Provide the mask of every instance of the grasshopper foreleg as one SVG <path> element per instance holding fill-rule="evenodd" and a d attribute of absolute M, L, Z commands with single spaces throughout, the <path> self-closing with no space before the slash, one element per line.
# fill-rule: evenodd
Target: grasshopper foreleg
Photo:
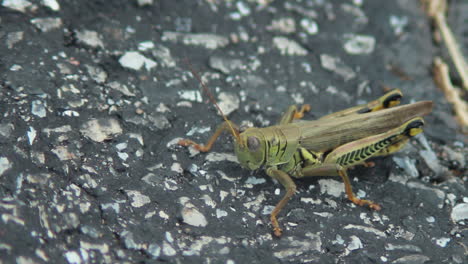
<path fill-rule="evenodd" d="M 288 174 L 284 172 L 274 168 L 269 168 L 265 171 L 269 176 L 277 180 L 285 187 L 286 191 L 285 195 L 275 207 L 270 216 L 271 222 L 275 236 L 280 237 L 282 233 L 282 229 L 279 226 L 277 219 L 277 215 L 295 193 L 296 191 L 296 185 Z"/>
<path fill-rule="evenodd" d="M 212 147 L 217 138 L 220 136 L 223 131 L 229 131 L 230 129 L 229 122 L 225 121 L 220 125 L 219 125 L 215 132 L 207 142 L 206 144 L 202 145 L 188 139 L 183 139 L 178 142 L 179 145 L 184 146 L 192 146 L 196 149 L 202 152 L 206 152 L 210 150 Z M 239 131 L 238 126 L 234 124 L 231 121 L 231 125 L 237 132 Z"/>

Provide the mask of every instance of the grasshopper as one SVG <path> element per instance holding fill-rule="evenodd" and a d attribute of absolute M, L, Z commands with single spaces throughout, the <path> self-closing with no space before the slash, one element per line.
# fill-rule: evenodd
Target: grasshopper
<path fill-rule="evenodd" d="M 263 128 L 254 127 L 241 129 L 230 121 L 223 114 L 210 94 L 210 98 L 221 113 L 225 121 L 220 125 L 204 146 L 187 139 L 180 140 L 178 144 L 184 146 L 191 146 L 202 152 L 207 152 L 212 148 L 213 144 L 223 131 L 231 131 L 234 141 L 234 148 L 238 161 L 242 167 L 251 170 L 264 169 L 267 175 L 275 179 L 284 186 L 287 191 L 271 213 L 270 218 L 274 235 L 280 237 L 282 232 L 277 219 L 278 214 L 296 192 L 296 185 L 291 177 L 298 178 L 313 176 L 340 176 L 344 182 L 346 195 L 350 201 L 360 206 L 367 206 L 375 210 L 380 210 L 381 206 L 372 201 L 357 198 L 354 194 L 347 173 L 347 169 L 356 165 L 365 165 L 369 158 L 388 155 L 399 150 L 408 142 L 410 138 L 422 132 L 424 124 L 422 116 L 430 113 L 432 109 L 432 101 L 422 101 L 407 105 L 398 106 L 402 97 L 401 90 L 395 89 L 377 99 L 366 104 L 350 108 L 324 116 L 318 120 L 298 122 L 293 122 L 303 117 L 304 113 L 310 110 L 310 106 L 306 104 L 299 109 L 294 105 L 289 107 L 276 125 Z M 206 91 L 206 87 L 199 77 L 192 71 Z"/>

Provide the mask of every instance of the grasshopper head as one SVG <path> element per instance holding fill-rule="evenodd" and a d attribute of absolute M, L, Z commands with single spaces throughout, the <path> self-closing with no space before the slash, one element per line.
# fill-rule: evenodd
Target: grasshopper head
<path fill-rule="evenodd" d="M 249 128 L 239 135 L 239 141 L 234 143 L 234 147 L 236 155 L 241 166 L 247 169 L 254 170 L 258 169 L 264 164 L 265 160 L 265 151 L 266 149 L 265 144 L 265 140 L 263 134 L 258 131 L 258 128 Z"/>

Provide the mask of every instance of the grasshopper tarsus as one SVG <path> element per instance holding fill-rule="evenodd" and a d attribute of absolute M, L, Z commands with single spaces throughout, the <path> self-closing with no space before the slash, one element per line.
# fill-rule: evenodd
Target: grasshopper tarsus
<path fill-rule="evenodd" d="M 370 168 L 375 167 L 375 162 L 371 161 L 367 161 L 362 164 L 362 165 L 367 168 Z"/>
<path fill-rule="evenodd" d="M 311 110 L 311 106 L 309 104 L 306 104 L 302 105 L 301 109 L 298 111 L 294 113 L 294 117 L 292 118 L 296 119 L 300 119 L 304 117 L 304 113 L 307 112 L 309 112 Z"/>
<path fill-rule="evenodd" d="M 355 204 L 361 206 L 367 206 L 371 209 L 376 210 L 374 211 L 379 211 L 381 210 L 381 206 L 378 204 L 373 202 L 373 201 L 361 199 L 354 197 L 354 199 L 349 199 Z"/>
<path fill-rule="evenodd" d="M 279 238 L 280 237 L 282 236 L 282 229 L 278 227 L 274 227 L 273 230 L 274 235 Z"/>

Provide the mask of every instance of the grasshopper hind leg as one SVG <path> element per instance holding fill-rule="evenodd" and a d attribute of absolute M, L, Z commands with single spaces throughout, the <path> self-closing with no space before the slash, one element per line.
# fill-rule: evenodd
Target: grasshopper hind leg
<path fill-rule="evenodd" d="M 422 132 L 423 131 L 422 127 L 424 126 L 424 121 L 423 123 L 422 119 L 417 118 L 408 123 L 404 131 L 401 135 L 402 138 L 397 142 L 385 148 L 379 152 L 376 156 L 384 156 L 389 155 L 396 152 L 400 150 L 408 143 L 410 138 Z"/>
<path fill-rule="evenodd" d="M 372 209 L 376 210 L 380 210 L 380 206 L 372 201 L 359 199 L 354 195 L 349 178 L 346 172 L 349 167 L 364 163 L 367 159 L 381 155 L 384 155 L 395 151 L 401 148 L 412 137 L 422 132 L 424 123 L 422 118 L 418 117 L 408 121 L 399 127 L 393 129 L 385 133 L 380 134 L 360 139 L 356 141 L 350 142 L 335 149 L 326 155 L 322 163 L 319 163 L 302 168 L 300 175 L 293 175 L 297 177 L 310 176 L 339 176 L 343 179 L 345 186 L 345 190 L 349 200 L 358 205 L 363 206 L 368 206 Z"/>
<path fill-rule="evenodd" d="M 365 104 L 353 107 L 321 117 L 320 119 L 326 119 L 331 118 L 342 117 L 357 114 L 361 114 L 378 111 L 384 109 L 390 108 L 399 104 L 403 95 L 399 89 L 394 89 L 377 99 Z"/>

